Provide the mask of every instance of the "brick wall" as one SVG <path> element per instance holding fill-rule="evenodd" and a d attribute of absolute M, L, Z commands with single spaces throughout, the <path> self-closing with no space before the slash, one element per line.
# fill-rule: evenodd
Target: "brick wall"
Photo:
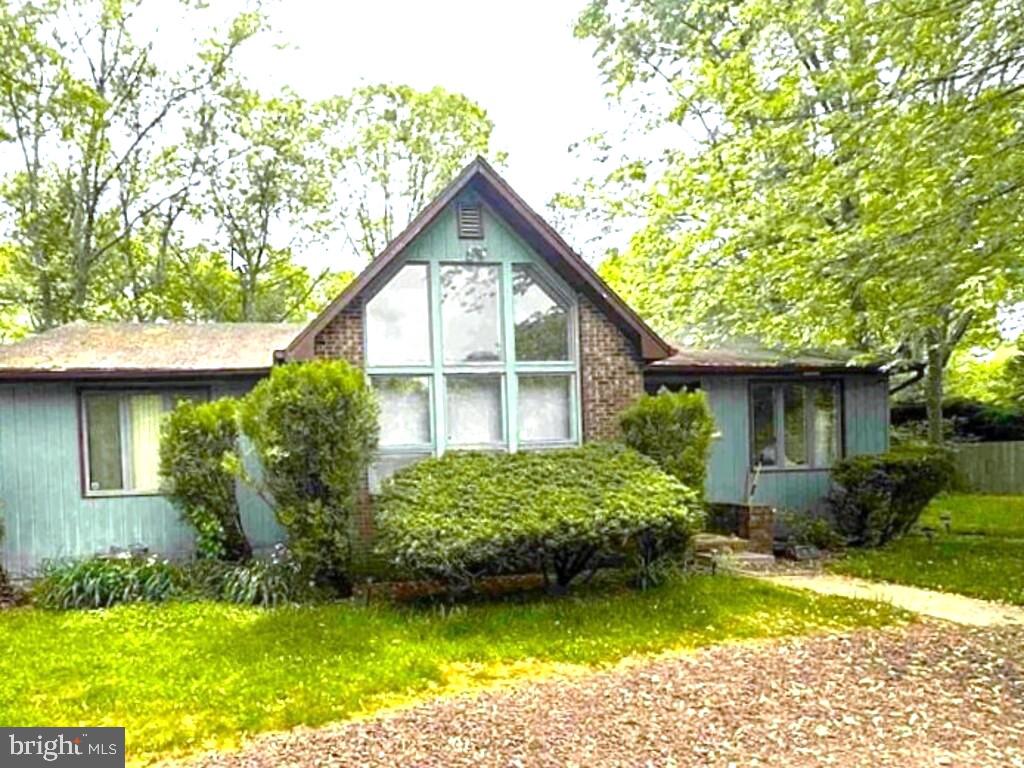
<path fill-rule="evenodd" d="M 618 417 L 623 409 L 644 394 L 643 375 L 643 362 L 636 347 L 623 332 L 582 294 L 579 298 L 580 332 L 580 351 L 583 436 L 586 441 L 615 439 L 619 436 Z"/>
<path fill-rule="evenodd" d="M 314 353 L 316 357 L 327 358 L 340 358 L 358 366 L 363 366 L 363 337 L 362 302 L 354 301 L 328 323 L 314 338 Z"/>
<path fill-rule="evenodd" d="M 357 366 L 362 366 L 364 359 L 364 327 L 362 317 L 362 302 L 357 300 L 348 306 L 328 323 L 314 338 L 314 355 L 319 358 L 343 359 Z M 364 477 L 364 483 L 359 493 L 352 520 L 352 563 L 353 573 L 358 576 L 377 575 L 379 568 L 372 551 L 374 527 L 372 503 Z"/>

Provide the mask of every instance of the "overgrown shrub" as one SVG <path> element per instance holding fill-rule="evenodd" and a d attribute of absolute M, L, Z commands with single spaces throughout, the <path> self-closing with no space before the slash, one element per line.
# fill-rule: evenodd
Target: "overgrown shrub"
<path fill-rule="evenodd" d="M 265 607 L 274 607 L 283 604 L 305 602 L 316 596 L 298 564 L 285 547 L 279 545 L 271 554 L 269 559 L 255 558 L 243 563 L 229 563 L 211 560 L 198 561 L 187 568 L 190 591 L 197 596 L 224 602 Z"/>
<path fill-rule="evenodd" d="M 663 390 L 656 395 L 642 397 L 621 414 L 620 423 L 626 445 L 653 459 L 667 472 L 689 487 L 703 493 L 707 468 L 708 453 L 714 429 L 714 421 L 703 392 L 671 392 Z"/>
<path fill-rule="evenodd" d="M 811 545 L 821 550 L 832 551 L 842 548 L 847 541 L 828 518 L 805 511 L 791 511 L 784 514 L 782 520 L 792 542 L 801 545 Z"/>
<path fill-rule="evenodd" d="M 626 447 L 610 444 L 589 444 L 583 447 L 539 452 L 499 453 L 451 452 L 442 457 L 424 460 L 397 473 L 385 486 L 376 508 L 379 553 L 403 570 L 422 577 L 444 580 L 454 589 L 467 587 L 479 576 L 525 570 L 542 571 L 557 591 L 565 590 L 573 579 L 606 556 L 635 555 L 643 573 L 653 572 L 655 559 L 666 553 L 668 543 L 683 544 L 703 517 L 697 493 L 659 469 L 654 461 Z"/>
<path fill-rule="evenodd" d="M 49 563 L 44 568 L 42 577 L 33 584 L 32 593 L 34 601 L 43 608 L 60 609 L 102 608 L 121 603 L 162 602 L 182 594 L 183 580 L 180 570 L 168 561 L 151 557 L 93 558 L 85 560 Z"/>
<path fill-rule="evenodd" d="M 197 552 L 204 557 L 243 561 L 252 556 L 252 548 L 244 533 L 236 490 L 236 480 L 232 467 L 237 461 L 238 429 L 237 402 L 230 397 L 210 402 L 181 401 L 162 426 L 160 452 L 160 471 L 167 497 L 196 532 Z"/>
<path fill-rule="evenodd" d="M 277 367 L 244 398 L 241 409 L 243 429 L 252 442 L 263 467 L 264 482 L 274 501 L 277 520 L 288 533 L 290 547 L 300 567 L 344 593 L 349 590 L 350 520 L 360 485 L 378 441 L 378 407 L 362 371 L 345 362 L 325 360 Z"/>
<path fill-rule="evenodd" d="M 881 545 L 908 532 L 916 523 L 920 515 L 933 497 L 953 484 L 955 476 L 955 467 L 951 453 L 946 450 L 928 447 L 906 448 L 884 454 L 857 456 L 840 461 L 833 469 L 832 475 L 837 487 L 830 493 L 829 502 L 838 529 L 855 544 L 872 547 Z"/>

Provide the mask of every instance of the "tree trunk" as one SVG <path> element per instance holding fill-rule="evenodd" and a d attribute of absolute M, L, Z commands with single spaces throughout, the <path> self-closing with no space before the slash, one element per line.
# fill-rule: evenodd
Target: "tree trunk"
<path fill-rule="evenodd" d="M 935 445 L 940 445 L 944 442 L 943 415 L 943 397 L 944 389 L 943 384 L 945 355 L 941 343 L 936 342 L 929 344 L 927 353 L 926 386 L 926 404 L 928 423 L 928 436 L 929 442 Z"/>

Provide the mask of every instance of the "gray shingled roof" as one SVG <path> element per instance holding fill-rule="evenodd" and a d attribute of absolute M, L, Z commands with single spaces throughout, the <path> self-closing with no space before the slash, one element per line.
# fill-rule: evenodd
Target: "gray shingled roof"
<path fill-rule="evenodd" d="M 225 373 L 258 372 L 272 367 L 274 350 L 285 349 L 302 328 L 301 324 L 279 323 L 90 323 L 76 322 L 41 333 L 12 344 L 0 346 L 0 378 L 95 376 L 123 374 L 186 374 L 194 372 Z"/>
<path fill-rule="evenodd" d="M 838 370 L 879 370 L 878 365 L 866 364 L 850 364 L 851 357 L 815 352 L 792 353 L 752 345 L 712 348 L 678 347 L 670 357 L 654 362 L 647 367 L 649 371 L 670 370 L 733 370 L 737 371 L 778 370 L 804 370 L 809 371 Z"/>

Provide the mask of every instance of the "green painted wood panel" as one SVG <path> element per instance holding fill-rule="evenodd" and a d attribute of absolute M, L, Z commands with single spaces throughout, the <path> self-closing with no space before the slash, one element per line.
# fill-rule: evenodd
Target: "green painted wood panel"
<path fill-rule="evenodd" d="M 44 560 L 86 556 L 107 550 L 112 546 L 127 547 L 138 542 L 161 554 L 173 557 L 184 557 L 192 552 L 193 535 L 167 500 L 159 495 L 87 498 L 82 495 L 78 423 L 78 387 L 73 383 L 23 383 L 0 386 L 0 510 L 8 530 L 2 549 L 4 566 L 15 575 L 32 575 Z M 247 533 L 256 547 L 268 547 L 283 537 L 266 503 L 245 489 L 239 494 Z M 242 394 L 252 386 L 252 382 L 208 382 L 213 397 Z"/>
<path fill-rule="evenodd" d="M 475 259 L 469 253 L 472 248 L 484 248 L 487 255 L 481 260 L 486 262 L 519 263 L 543 263 L 542 259 L 484 205 L 483 210 L 484 238 L 480 240 L 460 239 L 457 235 L 455 219 L 455 204 L 459 202 L 473 203 L 476 199 L 471 195 L 467 194 L 448 207 L 428 229 L 423 232 L 407 247 L 404 258 L 411 260 L 457 262 Z"/>
<path fill-rule="evenodd" d="M 743 504 L 747 502 L 751 477 L 749 437 L 749 385 L 754 380 L 780 380 L 780 377 L 721 376 L 710 375 L 701 379 L 702 390 L 707 394 L 710 408 L 715 419 L 718 436 L 712 444 L 706 488 L 707 498 L 714 503 Z M 859 374 L 841 375 L 846 455 L 878 453 L 888 449 L 888 389 L 885 377 Z M 770 471 L 760 473 L 753 499 L 754 503 L 774 506 L 781 509 L 803 510 L 821 508 L 831 484 L 829 473 L 824 470 Z"/>

